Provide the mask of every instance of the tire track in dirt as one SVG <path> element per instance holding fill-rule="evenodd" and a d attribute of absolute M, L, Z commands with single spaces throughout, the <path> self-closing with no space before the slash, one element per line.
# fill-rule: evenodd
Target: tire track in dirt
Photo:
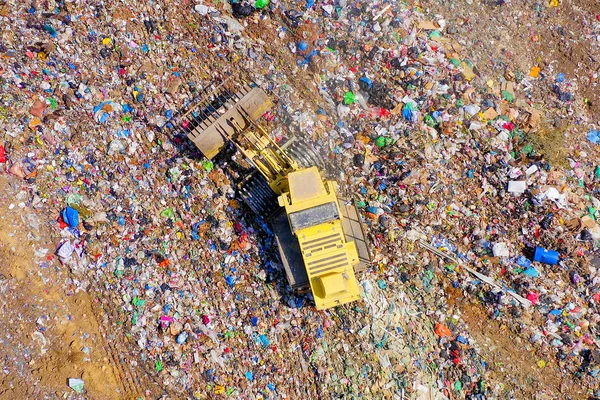
<path fill-rule="evenodd" d="M 106 327 L 102 322 L 103 309 L 84 291 L 78 291 L 67 281 L 70 274 L 67 267 L 60 265 L 51 255 L 43 259 L 34 256 L 34 249 L 47 248 L 50 255 L 57 245 L 49 229 L 41 223 L 38 232 L 33 232 L 18 216 L 31 214 L 41 222 L 45 218 L 30 208 L 8 210 L 8 206 L 21 189 L 20 184 L 10 177 L 0 176 L 0 186 L 3 190 L 0 212 L 0 276 L 2 284 L 10 290 L 0 291 L 0 299 L 4 305 L 0 321 L 0 357 L 4 360 L 5 372 L 1 384 L 0 399 L 41 398 L 53 393 L 57 396 L 73 392 L 67 385 L 68 378 L 80 377 L 84 379 L 85 394 L 91 398 L 100 400 L 135 399 L 145 396 L 145 388 L 157 389 L 155 384 L 139 377 L 134 367 L 120 362 L 118 356 L 125 353 L 126 346 L 117 334 L 115 340 L 111 340 Z"/>

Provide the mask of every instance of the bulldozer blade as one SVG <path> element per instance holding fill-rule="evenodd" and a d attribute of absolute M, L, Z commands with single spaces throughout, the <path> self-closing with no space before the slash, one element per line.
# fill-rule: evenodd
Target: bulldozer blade
<path fill-rule="evenodd" d="M 258 87 L 250 85 L 243 85 L 238 92 L 233 93 L 228 90 L 219 93 L 219 87 L 214 91 L 214 100 L 203 100 L 184 116 L 180 118 L 188 137 L 200 150 L 206 158 L 211 159 L 217 155 L 225 146 L 230 137 L 236 133 L 236 125 L 245 128 L 247 123 L 246 118 L 257 120 L 274 105 L 266 93 Z M 247 115 L 245 117 L 243 109 Z"/>

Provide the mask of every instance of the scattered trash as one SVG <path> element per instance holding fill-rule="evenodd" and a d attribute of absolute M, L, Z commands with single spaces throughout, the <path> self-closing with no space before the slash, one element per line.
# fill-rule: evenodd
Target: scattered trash
<path fill-rule="evenodd" d="M 585 74 L 537 54 L 544 40 L 564 39 L 555 52 L 598 59 L 593 50 L 573 45 L 579 36 L 593 45 L 600 38 L 595 14 L 573 19 L 586 21 L 580 30 L 557 26 L 548 36 L 533 23 L 526 41 L 536 47 L 535 57 L 519 58 L 521 49 L 490 33 L 507 58 L 478 53 L 486 40 L 467 35 L 482 25 L 472 7 L 444 19 L 432 3 L 421 9 L 415 2 L 279 1 L 184 2 L 184 7 L 166 7 L 159 2 L 134 0 L 125 7 L 117 2 L 7 2 L 0 15 L 12 23 L 0 42 L 2 83 L 0 165 L 6 174 L 5 208 L 31 229 L 23 246 L 34 246 L 34 271 L 47 286 L 72 296 L 84 290 L 105 313 L 99 320 L 115 343 L 122 340 L 136 348 L 120 357 L 172 391 L 175 398 L 190 397 L 189 389 L 236 398 L 399 397 L 519 398 L 512 381 L 500 382 L 481 344 L 469 332 L 477 327 L 461 319 L 463 303 L 476 302 L 492 318 L 518 332 L 540 358 L 536 365 L 549 374 L 556 359 L 564 376 L 578 372 L 596 384 L 600 363 L 594 354 L 582 368 L 585 352 L 597 349 L 600 262 L 594 263 L 600 241 L 600 168 L 596 152 L 600 134 L 586 110 L 596 110 L 597 99 L 580 97 L 584 86 L 594 89 L 598 78 L 590 66 Z M 293 137 L 307 141 L 347 200 L 355 200 L 376 260 L 358 275 L 365 297 L 354 305 L 316 313 L 311 296 L 290 292 L 270 228 L 244 205 L 236 183 L 248 174 L 248 158 L 230 147 L 212 161 L 202 157 L 184 133 L 205 122 L 206 112 L 219 111 L 231 98 L 213 98 L 197 112 L 189 107 L 232 75 L 265 89 L 276 105 L 260 119 L 274 141 L 285 147 Z M 561 1 L 527 6 L 542 23 L 567 11 Z M 520 3 L 497 1 L 489 9 L 501 26 L 511 12 L 526 13 Z M 49 349 L 44 325 L 36 321 L 26 335 L 43 355 Z M 83 394 L 84 381 L 71 377 L 68 386 Z M 98 344 L 85 343 L 83 354 L 94 355 Z M 34 310 L 56 319 L 62 310 Z M 469 301 L 448 301 L 453 290 Z M 48 230 L 52 245 L 39 243 Z"/>

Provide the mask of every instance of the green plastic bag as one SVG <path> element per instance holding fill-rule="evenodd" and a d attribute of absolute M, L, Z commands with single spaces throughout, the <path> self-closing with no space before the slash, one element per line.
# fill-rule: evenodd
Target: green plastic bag
<path fill-rule="evenodd" d="M 51 108 L 52 110 L 56 110 L 57 106 L 58 106 L 56 100 L 55 100 L 52 98 L 48 98 L 46 99 L 50 102 Z"/>
<path fill-rule="evenodd" d="M 506 91 L 502 91 L 501 94 L 503 99 L 507 100 L 508 102 L 512 102 L 514 101 L 514 97 L 510 92 Z"/>
<path fill-rule="evenodd" d="M 132 304 L 137 307 L 142 307 L 145 305 L 146 301 L 139 298 L 137 297 L 139 296 L 134 296 L 133 301 L 132 299 Z"/>
<path fill-rule="evenodd" d="M 381 136 L 379 136 L 376 140 L 375 142 L 376 146 L 382 148 L 380 147 L 385 147 L 386 143 L 385 137 Z"/>
<path fill-rule="evenodd" d="M 521 153 L 523 153 L 527 155 L 530 155 L 533 151 L 533 146 L 530 144 L 528 144 L 522 148 Z"/>
<path fill-rule="evenodd" d="M 160 213 L 161 217 L 172 218 L 174 218 L 174 210 L 171 208 L 167 208 Z"/>
<path fill-rule="evenodd" d="M 263 8 L 269 4 L 269 0 L 256 0 L 255 4 L 255 8 L 257 9 L 261 9 Z"/>
<path fill-rule="evenodd" d="M 203 160 L 205 161 L 202 161 L 203 168 L 208 172 L 212 172 L 211 171 L 214 167 L 214 165 L 212 161 L 208 160 Z"/>
<path fill-rule="evenodd" d="M 429 38 L 434 40 L 436 39 L 440 39 L 441 37 L 441 33 L 439 31 L 435 30 L 430 33 Z"/>
<path fill-rule="evenodd" d="M 355 95 L 351 92 L 349 91 L 344 94 L 344 99 L 343 101 L 345 105 L 350 105 L 354 103 L 355 101 Z"/>
<path fill-rule="evenodd" d="M 433 127 L 437 125 L 437 123 L 433 117 L 431 115 L 427 114 L 426 114 L 424 118 L 425 123 L 426 123 L 428 126 Z"/>

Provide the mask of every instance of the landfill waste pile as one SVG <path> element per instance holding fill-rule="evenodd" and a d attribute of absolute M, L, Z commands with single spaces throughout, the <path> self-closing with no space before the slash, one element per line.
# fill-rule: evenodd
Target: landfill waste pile
<path fill-rule="evenodd" d="M 488 2 L 467 0 L 460 26 L 440 14 L 453 12 L 447 2 L 312 0 L 201 1 L 196 0 L 4 1 L 0 1 L 0 165 L 2 172 L 0 278 L 5 305 L 0 339 L 3 370 L 0 398 L 381 399 L 584 399 L 600 397 L 600 254 L 600 167 L 598 161 L 600 123 L 592 112 L 600 101 L 596 86 L 600 48 L 600 9 L 567 7 L 566 1 Z M 243 204 L 235 188 L 245 163 L 233 149 L 208 162 L 186 137 L 174 134 L 178 113 L 196 103 L 209 84 L 245 75 L 270 94 L 276 106 L 258 121 L 278 143 L 297 136 L 315 144 L 342 192 L 355 199 L 365 223 L 375 260 L 360 276 L 363 300 L 319 312 L 309 295 L 294 295 L 288 286 L 270 228 Z M 586 42 L 585 63 L 596 62 L 585 78 L 548 60 L 521 68 L 506 60 L 519 57 L 501 37 L 469 36 L 469 12 L 488 22 L 490 13 L 518 14 L 523 7 L 546 21 L 566 9 L 583 19 L 582 38 L 563 29 L 562 47 L 579 38 Z M 489 44 L 503 58 L 490 62 L 478 52 Z M 20 291 L 37 289 L 40 294 L 22 298 Z"/>

